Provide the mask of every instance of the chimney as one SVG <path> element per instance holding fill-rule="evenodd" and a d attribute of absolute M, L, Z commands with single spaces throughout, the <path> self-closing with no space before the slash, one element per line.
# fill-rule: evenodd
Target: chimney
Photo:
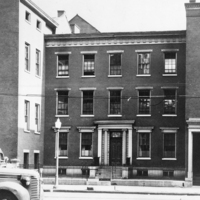
<path fill-rule="evenodd" d="M 190 0 L 190 3 L 196 3 L 196 0 Z"/>
<path fill-rule="evenodd" d="M 63 15 L 64 13 L 65 15 L 65 11 L 61 10 L 59 11 L 57 11 L 57 16 L 59 17 Z"/>

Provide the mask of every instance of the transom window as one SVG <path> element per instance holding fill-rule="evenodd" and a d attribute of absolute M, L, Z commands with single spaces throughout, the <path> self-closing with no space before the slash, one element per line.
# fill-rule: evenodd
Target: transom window
<path fill-rule="evenodd" d="M 25 70 L 30 71 L 30 45 L 27 43 L 25 43 Z"/>
<path fill-rule="evenodd" d="M 110 114 L 113 115 L 120 115 L 121 113 L 121 90 L 110 90 Z"/>
<path fill-rule="evenodd" d="M 58 70 L 57 68 L 58 72 L 57 70 L 57 75 L 61 77 L 64 76 L 69 76 L 69 55 L 58 55 L 57 58 L 58 56 L 57 60 L 58 58 L 58 62 L 57 66 L 58 64 Z"/>
<path fill-rule="evenodd" d="M 68 91 L 58 91 L 57 94 L 57 115 L 68 115 Z"/>
<path fill-rule="evenodd" d="M 68 156 L 68 133 L 66 132 L 59 132 L 59 157 L 64 157 Z"/>
<path fill-rule="evenodd" d="M 138 133 L 138 157 L 150 157 L 150 133 Z"/>
<path fill-rule="evenodd" d="M 164 69 L 164 73 L 169 74 L 175 74 L 177 73 L 176 60 L 176 52 L 165 52 L 164 55 L 164 66 L 165 64 Z"/>
<path fill-rule="evenodd" d="M 122 56 L 121 55 L 123 54 L 119 53 L 112 53 L 114 54 L 110 54 L 110 75 L 122 75 L 122 72 L 121 59 Z"/>
<path fill-rule="evenodd" d="M 39 76 L 40 76 L 40 51 L 38 50 L 36 50 L 36 75 Z"/>
<path fill-rule="evenodd" d="M 142 89 L 143 90 L 138 90 L 139 99 L 138 100 L 139 105 L 138 108 L 138 114 L 150 114 L 150 106 L 151 102 L 150 95 L 150 90 Z"/>
<path fill-rule="evenodd" d="M 92 157 L 92 133 L 88 133 L 84 132 L 85 133 L 81 133 L 81 157 Z"/>
<path fill-rule="evenodd" d="M 164 89 L 164 114 L 176 114 L 176 89 Z"/>
<path fill-rule="evenodd" d="M 175 158 L 175 133 L 164 133 L 163 136 L 163 146 L 164 144 L 163 151 L 163 158 Z"/>
<path fill-rule="evenodd" d="M 94 91 L 90 90 L 88 91 L 82 91 L 83 98 L 82 101 L 83 101 L 82 104 L 83 108 L 82 106 L 82 114 L 85 115 L 93 115 L 93 101 L 94 101 L 93 99 Z"/>
<path fill-rule="evenodd" d="M 150 53 L 138 53 L 138 75 L 141 75 L 150 74 Z"/>
<path fill-rule="evenodd" d="M 84 59 L 83 68 L 83 75 L 86 76 L 91 76 L 95 75 L 95 55 L 93 54 L 85 54 L 87 55 L 83 55 Z"/>

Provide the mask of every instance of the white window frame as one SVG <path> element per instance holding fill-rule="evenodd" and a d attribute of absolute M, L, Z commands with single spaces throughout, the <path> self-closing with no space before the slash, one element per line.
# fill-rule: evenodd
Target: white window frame
<path fill-rule="evenodd" d="M 41 21 L 37 19 L 36 22 L 36 29 L 40 31 L 41 31 L 42 25 Z"/>
<path fill-rule="evenodd" d="M 40 131 L 41 121 L 41 111 L 40 104 L 36 103 L 35 106 L 35 133 L 41 134 L 40 133 L 41 129 Z M 36 122 L 37 120 L 37 124 Z"/>
<path fill-rule="evenodd" d="M 35 53 L 36 59 L 36 76 L 40 77 L 41 75 L 41 51 L 37 49 L 36 50 L 36 55 Z"/>
<path fill-rule="evenodd" d="M 31 13 L 30 12 L 26 10 L 25 13 L 25 18 L 26 22 L 31 23 Z"/>
<path fill-rule="evenodd" d="M 24 124 L 24 131 L 26 132 L 30 132 L 30 101 L 26 100 L 24 102 L 24 112 L 25 110 L 24 115 L 25 119 Z"/>
<path fill-rule="evenodd" d="M 30 43 L 29 45 L 26 41 L 25 43 L 25 71 L 30 72 Z"/>
<path fill-rule="evenodd" d="M 94 139 L 93 135 L 94 133 L 95 127 L 77 127 L 78 131 L 79 129 L 80 137 L 80 143 L 79 150 L 80 148 L 79 155 L 79 159 L 93 159 L 94 155 Z M 91 133 L 92 135 L 92 156 L 82 156 L 82 151 L 81 153 L 82 148 L 81 150 L 82 144 L 82 134 L 83 134 L 85 133 Z"/>

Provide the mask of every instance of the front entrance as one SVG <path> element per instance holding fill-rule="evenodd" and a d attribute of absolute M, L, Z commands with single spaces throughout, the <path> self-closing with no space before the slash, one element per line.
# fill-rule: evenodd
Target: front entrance
<path fill-rule="evenodd" d="M 110 163 L 108 163 L 112 166 L 121 166 L 122 164 L 122 132 L 118 131 L 112 131 L 110 134 Z"/>

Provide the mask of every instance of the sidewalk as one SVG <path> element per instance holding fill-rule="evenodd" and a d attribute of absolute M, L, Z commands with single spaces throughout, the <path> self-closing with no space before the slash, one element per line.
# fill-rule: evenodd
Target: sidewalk
<path fill-rule="evenodd" d="M 120 186 L 116 185 L 106 186 L 101 186 L 81 185 L 59 185 L 55 190 L 54 185 L 50 185 L 44 184 L 43 187 L 45 192 L 81 192 L 100 193 L 114 193 L 141 194 L 145 194 L 164 195 L 187 195 L 200 196 L 200 186 L 186 187 L 149 187 L 143 186 L 145 187 L 139 186 Z"/>

